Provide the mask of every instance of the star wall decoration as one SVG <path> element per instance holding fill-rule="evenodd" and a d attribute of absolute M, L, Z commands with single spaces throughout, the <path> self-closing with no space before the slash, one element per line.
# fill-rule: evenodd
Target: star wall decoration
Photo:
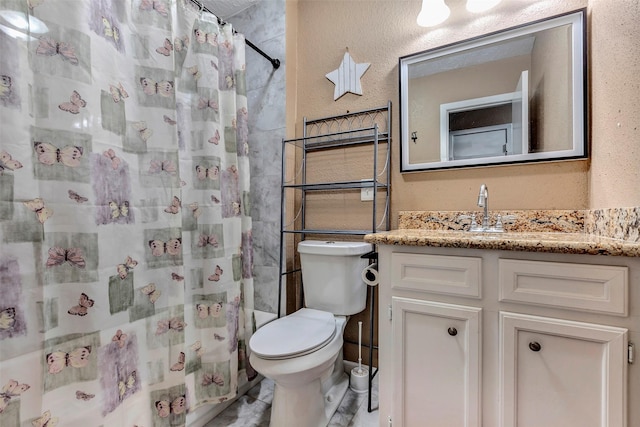
<path fill-rule="evenodd" d="M 364 73 L 368 70 L 370 63 L 364 63 L 356 64 L 355 62 L 347 51 L 344 55 L 343 60 L 338 69 L 337 69 L 325 75 L 328 79 L 335 84 L 334 97 L 334 101 L 336 100 L 348 92 L 358 95 L 362 95 L 362 89 L 360 80 Z"/>

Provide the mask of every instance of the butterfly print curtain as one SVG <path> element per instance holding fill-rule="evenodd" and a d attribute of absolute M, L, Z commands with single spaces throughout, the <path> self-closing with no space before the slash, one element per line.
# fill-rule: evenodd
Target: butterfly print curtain
<path fill-rule="evenodd" d="M 239 385 L 257 376 L 248 363 L 247 342 L 253 329 L 252 241 L 249 197 L 248 124 L 243 37 L 192 6 L 189 0 L 0 0 L 0 10 L 30 24 L 13 26 L 3 19 L 0 33 L 0 426 L 185 426 L 188 413 L 205 404 L 216 404 L 235 396 Z"/>

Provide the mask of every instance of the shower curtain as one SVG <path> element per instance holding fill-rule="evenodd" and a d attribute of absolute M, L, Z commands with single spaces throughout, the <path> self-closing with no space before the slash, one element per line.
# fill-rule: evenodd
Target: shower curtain
<path fill-rule="evenodd" d="M 184 426 L 187 413 L 205 403 L 219 403 L 234 396 L 240 384 L 257 375 L 248 364 L 246 344 L 253 329 L 252 243 L 249 195 L 248 124 L 243 37 L 208 13 L 203 13 L 186 0 L 0 0 L 0 426 Z"/>

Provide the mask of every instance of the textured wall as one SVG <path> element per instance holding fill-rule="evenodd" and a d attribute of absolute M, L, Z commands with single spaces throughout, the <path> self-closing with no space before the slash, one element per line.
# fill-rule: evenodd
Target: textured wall
<path fill-rule="evenodd" d="M 399 210 L 429 209 L 436 210 L 474 209 L 479 185 L 484 182 L 490 189 L 490 207 L 497 209 L 575 209 L 640 205 L 638 168 L 640 157 L 638 121 L 640 114 L 639 90 L 640 8 L 637 0 L 576 0 L 554 1 L 506 0 L 489 13 L 473 15 L 464 10 L 464 0 L 446 0 L 453 12 L 447 23 L 432 29 L 419 28 L 414 22 L 421 5 L 420 0 L 373 0 L 339 1 L 299 0 L 299 32 L 287 36 L 295 39 L 299 47 L 296 80 L 297 123 L 305 116 L 319 117 L 383 105 L 390 99 L 393 103 L 393 126 L 392 227 Z M 508 27 L 577 9 L 588 6 L 589 17 L 591 121 L 592 160 L 405 174 L 399 174 L 398 79 L 398 57 Z M 323 76 L 338 66 L 347 47 L 356 62 L 371 62 L 371 67 L 362 78 L 363 96 L 349 94 L 333 102 L 333 84 Z"/>
<path fill-rule="evenodd" d="M 591 15 L 590 23 L 592 30 L 590 40 L 593 47 L 591 51 L 591 86 L 592 154 L 590 184 L 590 208 L 599 208 L 640 206 L 640 4 L 639 0 L 589 0 Z"/>
<path fill-rule="evenodd" d="M 274 70 L 271 63 L 250 48 L 246 48 L 249 110 L 249 132 L 251 175 L 251 210 L 253 222 L 255 309 L 273 313 L 277 312 L 280 214 L 281 142 L 286 133 L 285 95 L 285 0 L 263 0 L 255 5 L 228 19 L 238 31 L 243 33 L 248 39 L 273 58 L 278 58 L 282 64 L 279 69 Z"/>
<path fill-rule="evenodd" d="M 287 50 L 295 45 L 295 64 L 289 64 L 287 119 L 289 138 L 294 125 L 299 137 L 302 117 L 316 118 L 385 105 L 389 99 L 393 104 L 393 141 L 391 214 L 392 228 L 397 227 L 397 212 L 401 210 L 475 210 L 479 185 L 485 182 L 490 189 L 490 209 L 575 209 L 640 206 L 640 119 L 640 3 L 636 0 L 505 0 L 488 14 L 472 15 L 464 9 L 465 0 L 445 0 L 452 10 L 451 18 L 443 25 L 430 29 L 418 27 L 415 21 L 421 5 L 421 0 L 292 0 L 287 2 L 289 10 L 297 4 L 295 27 L 289 24 L 287 32 Z M 584 7 L 588 9 L 589 76 L 591 155 L 590 160 L 399 174 L 399 126 L 398 57 Z M 334 86 L 324 75 L 338 67 L 347 48 L 356 63 L 370 62 L 371 66 L 362 79 L 363 96 L 347 94 L 334 102 L 333 95 Z M 355 339 L 357 331 L 356 320 L 365 320 L 366 335 L 368 311 L 352 318 L 345 332 L 346 338 Z M 328 213 L 337 228 L 352 217 Z M 354 346 L 345 345 L 345 359 L 356 360 L 357 352 Z M 355 164 L 370 162 L 369 158 L 363 158 Z M 328 174 L 335 163 L 327 162 Z"/>

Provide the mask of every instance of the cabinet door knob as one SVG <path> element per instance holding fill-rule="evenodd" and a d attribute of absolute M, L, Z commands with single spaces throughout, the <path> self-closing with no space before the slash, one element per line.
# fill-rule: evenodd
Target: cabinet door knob
<path fill-rule="evenodd" d="M 449 327 L 447 333 L 451 336 L 456 336 L 458 332 L 456 328 L 452 327 Z"/>
<path fill-rule="evenodd" d="M 537 352 L 541 350 L 541 346 L 538 342 L 532 341 L 534 342 L 530 342 L 529 345 L 530 350 Z"/>

